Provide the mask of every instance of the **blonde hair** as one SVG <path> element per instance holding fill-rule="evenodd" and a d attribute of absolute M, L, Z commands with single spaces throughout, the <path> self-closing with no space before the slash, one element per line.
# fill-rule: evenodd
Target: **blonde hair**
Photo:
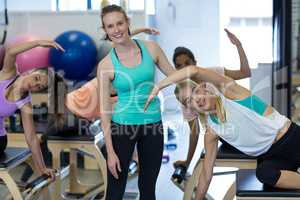
<path fill-rule="evenodd" d="M 198 84 L 192 80 L 188 79 L 183 81 L 182 81 L 176 85 L 175 91 L 174 92 L 177 99 L 180 103 L 182 103 L 180 100 L 179 95 L 180 89 L 182 89 L 186 87 L 190 87 L 194 88 L 198 86 Z M 217 94 L 216 109 L 217 115 L 221 123 L 225 123 L 226 121 L 226 112 L 223 105 L 221 97 L 218 95 Z M 206 127 L 207 122 L 206 117 L 204 113 L 198 113 L 199 115 L 200 122 L 202 127 L 205 129 Z"/>

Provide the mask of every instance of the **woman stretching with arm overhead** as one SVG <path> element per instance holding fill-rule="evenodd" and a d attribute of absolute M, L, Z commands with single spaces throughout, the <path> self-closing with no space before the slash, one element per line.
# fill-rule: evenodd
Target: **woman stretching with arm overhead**
<path fill-rule="evenodd" d="M 279 113 L 272 107 L 253 94 L 247 89 L 239 85 L 232 79 L 218 74 L 208 69 L 194 66 L 190 66 L 175 73 L 158 83 L 157 87 L 153 89 L 145 105 L 145 109 L 154 96 L 156 96 L 159 90 L 173 83 L 178 83 L 177 88 L 177 99 L 184 105 L 197 111 L 201 122 L 206 128 L 204 140 L 206 154 L 197 189 L 197 199 L 203 199 L 206 193 L 212 177 L 214 163 L 216 158 L 217 148 L 217 142 L 220 137 L 231 145 L 248 155 L 258 157 L 258 163 L 256 171 L 257 178 L 263 183 L 269 185 L 280 188 L 300 189 L 300 175 L 296 172 L 300 164 L 300 150 L 299 146 L 300 140 L 300 127 L 292 122 L 287 118 Z M 216 88 L 214 92 L 189 80 L 184 80 L 192 77 L 203 81 L 212 83 Z"/>

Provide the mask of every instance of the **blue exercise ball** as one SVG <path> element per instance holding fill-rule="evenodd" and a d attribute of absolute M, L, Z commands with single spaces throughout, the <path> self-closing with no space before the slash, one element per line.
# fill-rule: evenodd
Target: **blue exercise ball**
<path fill-rule="evenodd" d="M 68 31 L 59 35 L 55 40 L 59 44 L 65 49 L 65 52 L 62 52 L 53 48 L 50 51 L 49 59 L 52 66 L 54 67 L 55 71 L 63 71 L 64 78 L 72 80 L 84 80 L 88 79 L 88 75 L 92 72 L 96 64 L 97 60 L 97 51 L 96 46 L 94 42 L 91 37 L 84 33 L 79 31 Z"/>

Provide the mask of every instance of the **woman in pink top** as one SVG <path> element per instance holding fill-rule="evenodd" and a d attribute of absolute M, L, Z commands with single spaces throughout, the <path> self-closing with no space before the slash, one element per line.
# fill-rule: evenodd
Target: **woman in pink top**
<path fill-rule="evenodd" d="M 54 170 L 46 168 L 40 148 L 40 142 L 36 134 L 33 122 L 30 92 L 34 92 L 42 90 L 46 88 L 48 83 L 48 78 L 45 70 L 33 70 L 27 73 L 21 74 L 22 75 L 17 74 L 15 62 L 16 60 L 16 56 L 21 53 L 35 47 L 50 47 L 65 51 L 58 44 L 52 41 L 44 40 L 38 40 L 17 45 L 7 49 L 4 58 L 3 67 L 0 73 L 0 151 L 4 152 L 7 142 L 7 138 L 4 126 L 4 118 L 8 117 L 13 114 L 18 109 L 20 109 L 25 136 L 26 141 L 32 153 L 34 163 L 39 174 L 49 174 L 53 180 L 54 178 Z"/>

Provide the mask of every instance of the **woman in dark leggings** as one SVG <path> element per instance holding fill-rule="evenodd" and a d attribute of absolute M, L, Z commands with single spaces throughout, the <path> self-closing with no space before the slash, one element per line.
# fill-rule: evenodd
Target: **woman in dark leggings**
<path fill-rule="evenodd" d="M 7 144 L 7 136 L 3 136 L 5 137 L 1 137 L 0 142 L 0 154 L 2 154 L 6 148 Z"/>
<path fill-rule="evenodd" d="M 145 107 L 160 90 L 172 83 L 179 83 L 175 91 L 178 99 L 182 104 L 196 111 L 201 122 L 206 131 L 204 137 L 205 155 L 203 167 L 200 174 L 197 189 L 196 199 L 203 199 L 207 191 L 213 175 L 213 169 L 216 157 L 219 137 L 234 147 L 247 155 L 258 157 L 258 164 L 256 172 L 257 178 L 263 183 L 273 187 L 293 189 L 300 189 L 300 174 L 296 171 L 300 166 L 300 127 L 278 112 L 272 107 L 264 102 L 250 91 L 236 83 L 233 79 L 218 74 L 210 70 L 195 66 L 190 66 L 176 72 L 170 76 L 158 83 L 151 93 Z M 201 81 L 213 83 L 209 87 L 215 88 L 213 90 L 209 89 L 190 80 L 184 80 L 192 77 Z"/>
<path fill-rule="evenodd" d="M 155 99 L 148 111 L 144 112 L 143 107 L 147 96 L 153 87 L 156 64 L 164 74 L 169 75 L 175 71 L 167 60 L 165 55 L 161 49 L 155 42 L 136 40 L 130 39 L 129 20 L 125 12 L 120 6 L 113 5 L 102 8 L 101 16 L 102 24 L 107 36 L 112 42 L 114 47 L 106 57 L 99 63 L 97 75 L 100 95 L 100 105 L 102 125 L 106 144 L 108 172 L 108 185 L 106 195 L 106 199 L 117 200 L 121 200 L 125 191 L 129 162 L 136 143 L 139 160 L 139 179 L 138 183 L 140 194 L 140 199 L 147 200 L 155 200 L 155 188 L 156 182 L 160 168 L 163 150 L 163 129 L 161 119 L 160 103 L 158 98 Z M 113 109 L 109 100 L 111 83 L 118 95 L 118 100 Z"/>

